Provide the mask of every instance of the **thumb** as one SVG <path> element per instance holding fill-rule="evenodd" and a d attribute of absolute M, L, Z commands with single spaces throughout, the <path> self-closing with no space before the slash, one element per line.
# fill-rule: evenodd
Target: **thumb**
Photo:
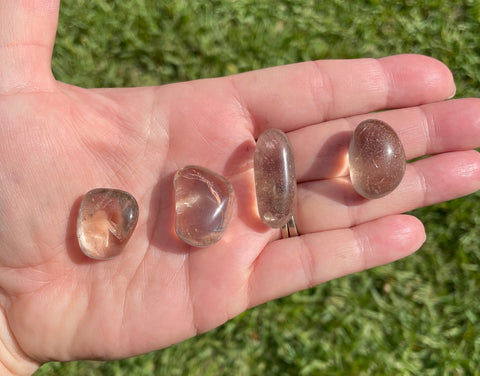
<path fill-rule="evenodd" d="M 26 92 L 40 90 L 44 91 L 52 89 L 55 81 L 51 72 L 51 58 L 57 25 L 60 0 L 0 0 L 0 94 L 6 94 L 18 92 Z"/>

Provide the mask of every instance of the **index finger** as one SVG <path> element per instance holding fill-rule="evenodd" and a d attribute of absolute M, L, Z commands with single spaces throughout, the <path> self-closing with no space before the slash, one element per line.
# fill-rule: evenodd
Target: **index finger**
<path fill-rule="evenodd" d="M 307 62 L 249 72 L 231 77 L 232 83 L 238 95 L 238 99 L 247 111 L 255 127 L 256 136 L 266 128 L 277 128 L 288 131 L 329 120 L 365 113 L 382 109 L 407 107 L 444 100 L 454 95 L 455 86 L 451 72 L 444 64 L 432 58 L 418 55 L 399 55 L 378 59 L 328 60 Z"/>

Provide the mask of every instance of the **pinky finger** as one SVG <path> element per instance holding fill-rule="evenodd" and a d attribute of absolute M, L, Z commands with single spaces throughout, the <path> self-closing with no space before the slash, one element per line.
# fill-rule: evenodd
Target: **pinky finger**
<path fill-rule="evenodd" d="M 347 229 L 335 230 L 310 234 L 276 241 L 269 244 L 259 256 L 253 266 L 250 281 L 250 306 L 254 306 L 322 283 L 343 276 L 392 262 L 407 256 L 419 249 L 425 240 L 425 234 L 423 225 L 417 218 L 407 215 L 395 215 L 382 218 Z"/>

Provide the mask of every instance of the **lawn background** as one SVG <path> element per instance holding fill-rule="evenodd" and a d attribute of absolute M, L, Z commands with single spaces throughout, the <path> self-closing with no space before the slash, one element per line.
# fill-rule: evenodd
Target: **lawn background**
<path fill-rule="evenodd" d="M 35 375 L 133 375 L 476 375 L 480 375 L 480 214 L 480 195 L 474 195 L 413 212 L 426 224 L 428 240 L 419 252 L 403 261 L 339 279 L 250 310 L 213 331 L 160 351 L 122 361 L 55 363 L 45 364 Z M 113 87 L 162 84 L 200 78 L 227 75 L 259 68 L 313 59 L 377 57 L 401 53 L 419 53 L 437 57 L 453 70 L 457 86 L 457 97 L 480 96 L 480 1 L 436 0 L 397 1 L 229 0 L 121 0 L 63 0 L 53 61 L 54 74 L 59 80 L 85 87 Z"/>

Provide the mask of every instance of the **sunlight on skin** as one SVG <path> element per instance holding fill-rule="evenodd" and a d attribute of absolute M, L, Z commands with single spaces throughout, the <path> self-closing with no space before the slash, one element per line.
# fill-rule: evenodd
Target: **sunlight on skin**
<path fill-rule="evenodd" d="M 60 4 L 54 0 L 0 1 L 0 117 L 2 137 L 0 137 L 2 190 L 0 211 L 7 220 L 0 227 L 0 301 L 0 374 L 29 375 L 43 362 L 57 360 L 122 358 L 165 347 L 218 326 L 250 307 L 338 277 L 397 260 L 419 249 L 426 236 L 419 220 L 399 213 L 475 192 L 480 186 L 479 155 L 470 149 L 480 145 L 480 103 L 475 99 L 445 101 L 456 91 L 450 71 L 441 63 L 427 57 L 408 55 L 374 59 L 308 62 L 216 79 L 147 88 L 85 90 L 55 81 L 49 68 Z M 179 240 L 172 229 L 174 212 L 172 180 L 176 169 L 194 163 L 222 173 L 232 182 L 237 198 L 230 225 L 221 241 L 206 249 L 193 249 Z M 405 176 L 399 187 L 388 197 L 370 201 L 357 197 L 341 167 L 346 156 L 339 155 L 357 123 L 371 116 L 370 112 L 390 108 L 400 108 L 377 114 L 394 128 L 404 145 L 408 160 L 424 154 L 439 154 L 408 165 Z M 301 237 L 280 240 L 280 231 L 266 228 L 252 209 L 255 205 L 252 164 L 254 139 L 264 130 L 273 126 L 286 132 L 295 152 L 298 187 L 297 222 Z M 79 249 L 75 232 L 75 222 L 81 197 L 93 187 L 114 187 L 130 192 L 139 202 L 140 216 L 136 229 L 124 252 L 117 258 L 100 262 L 86 258 Z"/>

